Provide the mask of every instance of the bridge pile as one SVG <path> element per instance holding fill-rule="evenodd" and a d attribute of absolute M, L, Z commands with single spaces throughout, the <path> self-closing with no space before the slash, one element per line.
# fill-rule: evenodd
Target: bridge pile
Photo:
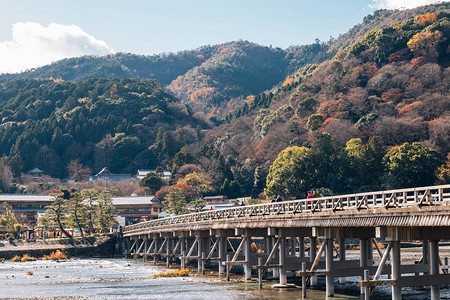
<path fill-rule="evenodd" d="M 155 260 L 164 259 L 168 266 L 175 259 L 180 260 L 183 269 L 190 260 L 197 261 L 199 272 L 204 272 L 206 263 L 218 263 L 219 273 L 228 275 L 234 265 L 242 265 L 245 279 L 250 280 L 254 268 L 261 286 L 263 275 L 269 273 L 280 281 L 278 287 L 288 287 L 287 271 L 292 271 L 302 278 L 304 296 L 307 284 L 312 286 L 317 285 L 317 276 L 325 276 L 327 296 L 334 296 L 335 279 L 344 282 L 346 277 L 360 276 L 361 293 L 368 299 L 376 286 L 392 285 L 392 299 L 402 299 L 402 287 L 416 287 L 431 286 L 431 300 L 440 299 L 440 286 L 450 284 L 447 263 L 443 265 L 439 255 L 439 240 L 450 239 L 450 185 L 435 186 L 325 197 L 239 207 L 227 209 L 183 215 L 134 224 L 123 228 L 126 244 L 125 255 Z M 401 242 L 422 240 L 422 258 L 414 264 L 401 263 Z M 358 261 L 346 258 L 346 243 L 348 239 L 359 240 L 360 256 Z M 376 239 L 385 241 L 387 247 L 381 250 Z"/>

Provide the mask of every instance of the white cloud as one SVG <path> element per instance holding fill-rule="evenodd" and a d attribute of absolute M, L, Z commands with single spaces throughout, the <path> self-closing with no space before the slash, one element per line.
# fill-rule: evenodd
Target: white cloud
<path fill-rule="evenodd" d="M 109 54 L 114 52 L 104 41 L 98 40 L 93 36 L 86 33 L 79 26 L 73 25 L 65 25 L 52 23 L 45 27 L 37 23 L 31 22 L 22 22 L 12 25 L 12 40 L 8 41 L 0 42 L 0 73 L 13 72 L 19 72 L 28 69 L 45 65 L 64 58 L 75 57 L 85 55 L 102 55 Z"/>
<path fill-rule="evenodd" d="M 370 6 L 374 8 L 393 9 L 412 8 L 425 5 L 442 2 L 442 0 L 372 0 L 373 4 Z"/>

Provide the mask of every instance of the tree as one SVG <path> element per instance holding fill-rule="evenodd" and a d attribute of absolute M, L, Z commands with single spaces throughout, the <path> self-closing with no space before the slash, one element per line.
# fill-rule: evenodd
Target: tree
<path fill-rule="evenodd" d="M 315 131 L 319 129 L 323 124 L 324 120 L 323 116 L 319 114 L 313 114 L 309 116 L 307 123 L 307 129 L 311 131 Z"/>
<path fill-rule="evenodd" d="M 422 146 L 419 142 L 413 143 L 405 143 L 390 150 L 386 155 L 384 159 L 385 166 L 389 173 L 389 175 L 393 177 L 395 187 L 400 188 L 405 188 L 419 186 L 425 186 L 435 184 L 437 168 L 443 164 L 443 158 L 436 150 Z"/>
<path fill-rule="evenodd" d="M 96 213 L 97 205 L 98 191 L 94 189 L 86 189 L 81 191 L 81 198 L 84 199 L 85 208 L 85 212 L 87 220 L 87 224 L 89 231 L 90 234 L 93 234 L 95 229 L 94 230 L 96 219 Z"/>
<path fill-rule="evenodd" d="M 438 30 L 431 32 L 420 32 L 415 34 L 407 43 L 408 48 L 413 52 L 419 55 L 434 57 L 439 56 L 438 47 L 439 43 L 443 40 L 443 33 Z"/>
<path fill-rule="evenodd" d="M 59 194 L 55 195 L 55 199 L 51 205 L 47 206 L 47 209 L 45 213 L 45 217 L 40 219 L 41 225 L 50 227 L 53 226 L 57 226 L 65 236 L 72 238 L 72 236 L 64 229 L 68 222 L 68 201 L 67 201 L 70 197 L 70 193 L 66 190 L 62 190 Z"/>
<path fill-rule="evenodd" d="M 311 173 L 311 167 L 310 148 L 294 146 L 285 149 L 281 152 L 271 166 L 267 178 L 265 193 L 267 197 L 272 197 L 278 195 L 282 196 L 287 199 L 293 196 L 299 196 L 306 193 L 310 187 L 313 176 Z"/>
<path fill-rule="evenodd" d="M 178 215 L 184 214 L 188 212 L 187 205 L 184 195 L 181 190 L 181 189 L 174 187 L 170 187 L 167 195 L 163 203 L 168 213 Z"/>
<path fill-rule="evenodd" d="M 19 224 L 11 206 L 7 203 L 5 202 L 3 205 L 4 212 L 0 217 L 0 224 L 4 226 L 7 232 L 13 235 L 16 235 L 22 227 L 21 224 Z"/>
<path fill-rule="evenodd" d="M 117 215 L 115 208 L 112 203 L 111 193 L 104 191 L 99 193 L 97 198 L 96 221 L 99 228 L 102 233 L 107 233 L 111 227 L 117 224 L 115 218 Z"/>
<path fill-rule="evenodd" d="M 70 177 L 78 181 L 84 180 L 88 179 L 92 171 L 90 168 L 85 167 L 81 164 L 79 160 L 71 160 L 67 167 Z"/>
<path fill-rule="evenodd" d="M 212 191 L 212 183 L 206 178 L 204 174 L 195 172 L 193 172 L 188 174 L 183 178 L 179 180 L 178 180 L 177 184 L 186 184 L 191 186 L 195 188 L 198 197 L 202 197 L 205 193 Z"/>
<path fill-rule="evenodd" d="M 84 199 L 79 192 L 73 191 L 71 194 L 68 202 L 69 208 L 68 225 L 78 228 L 82 237 L 84 237 L 84 231 L 88 224 L 88 217 L 87 215 L 88 211 L 87 206 Z"/>
<path fill-rule="evenodd" d="M 8 164 L 13 174 L 16 178 L 20 176 L 23 166 L 23 162 L 21 157 L 19 154 L 15 154 L 14 156 L 9 159 Z"/>
<path fill-rule="evenodd" d="M 162 179 L 156 174 L 152 172 L 150 173 L 149 173 L 140 181 L 139 185 L 143 187 L 147 187 L 153 192 L 151 193 L 156 193 L 163 185 L 164 184 Z"/>

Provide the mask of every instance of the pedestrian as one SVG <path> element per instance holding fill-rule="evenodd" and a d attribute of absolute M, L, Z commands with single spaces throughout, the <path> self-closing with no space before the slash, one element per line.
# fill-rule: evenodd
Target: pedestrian
<path fill-rule="evenodd" d="M 276 202 L 282 202 L 283 200 L 279 194 L 276 199 Z"/>

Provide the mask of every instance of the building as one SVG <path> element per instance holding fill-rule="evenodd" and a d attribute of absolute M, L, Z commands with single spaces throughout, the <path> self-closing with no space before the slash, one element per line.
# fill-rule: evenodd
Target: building
<path fill-rule="evenodd" d="M 100 172 L 95 175 L 91 176 L 90 177 L 90 181 L 93 182 L 94 182 L 98 180 L 115 181 L 115 182 L 125 180 L 132 179 L 132 176 L 129 174 L 117 174 L 111 173 L 105 166 Z"/>
<path fill-rule="evenodd" d="M 38 215 L 44 213 L 46 210 L 46 206 L 52 204 L 54 200 L 54 196 L 44 195 L 33 195 L 11 194 L 0 194 L 0 213 L 4 212 L 3 204 L 8 203 L 12 208 L 17 218 L 18 222 L 32 228 L 37 224 Z"/>
<path fill-rule="evenodd" d="M 144 178 L 147 174 L 152 173 L 156 173 L 156 170 L 151 170 L 141 169 L 143 170 L 138 170 L 137 173 L 136 177 L 140 180 Z M 169 180 L 171 175 L 171 172 L 167 170 L 164 170 L 163 173 L 163 175 L 161 179 L 165 180 Z"/>
<path fill-rule="evenodd" d="M 208 196 L 203 198 L 205 204 L 214 203 L 222 203 L 229 202 L 227 196 L 222 195 L 218 195 L 216 196 Z"/>
<path fill-rule="evenodd" d="M 113 197 L 112 200 L 113 204 L 115 207 L 118 215 L 125 218 L 125 224 L 127 225 L 149 220 L 157 218 L 159 213 L 163 211 L 163 204 L 158 201 L 154 201 L 154 196 L 128 196 L 126 197 Z"/>

